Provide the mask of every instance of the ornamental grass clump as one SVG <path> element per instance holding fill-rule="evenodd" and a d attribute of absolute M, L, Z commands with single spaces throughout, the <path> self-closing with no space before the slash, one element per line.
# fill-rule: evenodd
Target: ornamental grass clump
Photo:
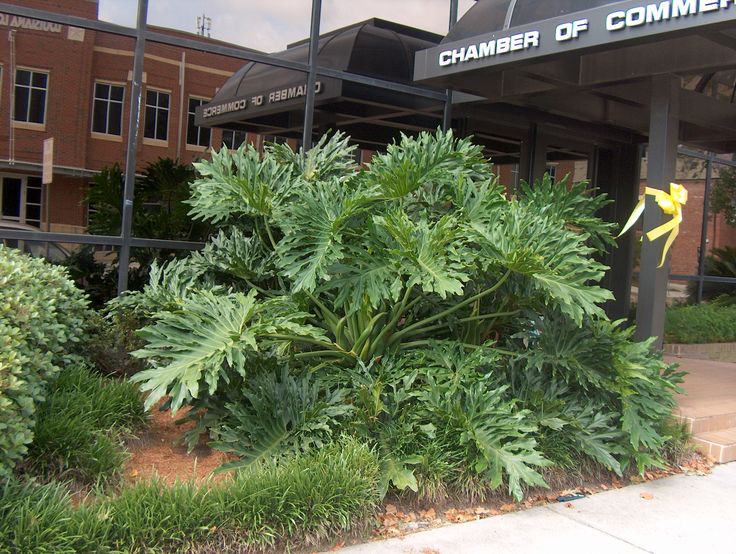
<path fill-rule="evenodd" d="M 403 138 L 362 169 L 356 168 L 347 138 L 339 134 L 321 140 L 311 151 L 295 153 L 286 145 L 269 145 L 264 156 L 250 146 L 221 151 L 196 166 L 199 177 L 191 184 L 191 216 L 220 227 L 202 251 L 154 268 L 147 288 L 116 301 L 117 310 L 131 310 L 149 323 L 139 333 L 147 344 L 135 354 L 149 362 L 149 368 L 132 377 L 148 395 L 148 407 L 166 396 L 173 412 L 186 405 L 196 424 L 186 437 L 191 448 L 205 432 L 219 448 L 239 456 L 232 468 L 317 450 L 338 434 L 350 434 L 373 446 L 381 457 L 381 491 L 410 489 L 421 495 L 446 491 L 481 496 L 503 485 L 518 500 L 528 486 L 545 486 L 540 470 L 556 461 L 544 448 L 562 442 L 570 453 L 591 459 L 616 472 L 658 464 L 665 439 L 661 425 L 668 417 L 679 376 L 605 316 L 601 305 L 613 296 L 599 285 L 607 267 L 595 260 L 613 245 L 612 228 L 595 215 L 609 201 L 582 183 L 554 182 L 548 177 L 509 199 L 478 146 L 445 132 Z"/>
<path fill-rule="evenodd" d="M 33 439 L 37 406 L 44 401 L 48 390 L 63 366 L 78 361 L 77 353 L 85 332 L 85 323 L 90 314 L 84 294 L 76 288 L 63 270 L 40 259 L 35 259 L 0 244 L 0 479 L 9 477 L 14 467 L 25 455 L 29 444 Z"/>

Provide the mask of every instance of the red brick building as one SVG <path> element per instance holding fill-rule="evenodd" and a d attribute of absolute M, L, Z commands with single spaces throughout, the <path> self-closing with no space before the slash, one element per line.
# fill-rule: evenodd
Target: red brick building
<path fill-rule="evenodd" d="M 86 225 L 86 209 L 81 201 L 90 176 L 104 167 L 125 163 L 133 63 L 134 39 L 0 13 L 0 218 L 39 227 L 57 232 L 83 232 Z M 194 127 L 193 108 L 214 96 L 217 89 L 232 73 L 243 65 L 243 61 L 196 50 L 148 43 L 145 56 L 137 166 L 139 170 L 160 157 L 169 157 L 186 163 L 203 154 L 209 146 L 237 140 L 231 133 Z M 98 0 L 10 0 L 19 5 L 93 19 L 98 19 Z M 54 137 L 54 179 L 47 192 L 41 184 L 43 140 Z M 207 42 L 217 42 L 208 38 L 173 30 L 148 26 L 153 30 Z M 47 199 L 50 208 L 47 221 Z"/>

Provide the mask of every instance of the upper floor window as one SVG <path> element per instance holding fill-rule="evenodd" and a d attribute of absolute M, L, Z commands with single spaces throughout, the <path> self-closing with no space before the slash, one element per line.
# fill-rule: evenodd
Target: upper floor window
<path fill-rule="evenodd" d="M 230 130 L 223 130 L 222 135 L 222 141 L 225 146 L 230 149 L 236 149 L 240 147 L 246 140 L 246 131 Z"/>
<path fill-rule="evenodd" d="M 15 78 L 13 119 L 16 121 L 41 124 L 45 123 L 46 102 L 48 87 L 48 73 L 33 70 L 21 69 L 17 69 Z"/>
<path fill-rule="evenodd" d="M 95 84 L 92 123 L 92 132 L 121 136 L 124 96 L 124 86 L 98 82 Z"/>
<path fill-rule="evenodd" d="M 156 90 L 147 90 L 146 95 L 144 137 L 147 138 L 165 141 L 168 139 L 168 128 L 170 101 L 170 94 L 165 92 Z"/>
<path fill-rule="evenodd" d="M 195 125 L 195 109 L 208 101 L 204 99 L 189 97 L 188 113 L 187 144 L 191 145 L 204 146 L 206 147 L 210 145 L 211 133 L 211 129 L 203 127 L 199 127 Z"/>

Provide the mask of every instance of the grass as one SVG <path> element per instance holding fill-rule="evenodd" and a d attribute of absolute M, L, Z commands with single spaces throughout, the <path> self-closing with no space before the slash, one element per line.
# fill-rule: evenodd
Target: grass
<path fill-rule="evenodd" d="M 141 396 L 134 384 L 101 377 L 85 366 L 70 366 L 62 372 L 38 412 L 34 440 L 30 447 L 26 464 L 26 470 L 45 477 L 52 476 L 73 479 L 86 484 L 98 482 L 112 482 L 120 475 L 126 456 L 121 440 L 123 435 L 143 426 L 145 418 Z"/>
<path fill-rule="evenodd" d="M 690 306 L 679 306 L 668 309 L 666 313 L 665 330 L 665 341 L 669 343 L 677 343 L 682 344 L 732 342 L 736 342 L 736 306 L 721 306 L 713 304 L 702 304 Z"/>
<path fill-rule="evenodd" d="M 352 439 L 342 441 L 309 455 L 290 459 L 280 464 L 267 463 L 236 473 L 231 480 L 199 485 L 182 482 L 169 487 L 155 481 L 141 483 L 121 489 L 119 493 L 90 499 L 75 508 L 70 493 L 60 484 L 8 483 L 0 491 L 0 552 L 98 552 L 187 551 L 195 545 L 199 548 L 219 547 L 219 551 L 256 551 L 271 547 L 287 549 L 297 545 L 314 544 L 328 536 L 362 527 L 378 503 L 378 465 L 374 452 Z"/>

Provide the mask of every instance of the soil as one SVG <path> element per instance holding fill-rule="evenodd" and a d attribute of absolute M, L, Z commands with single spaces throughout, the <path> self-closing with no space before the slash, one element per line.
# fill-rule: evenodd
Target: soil
<path fill-rule="evenodd" d="M 174 418 L 169 410 L 162 411 L 155 405 L 151 410 L 151 419 L 147 428 L 141 432 L 139 438 L 131 439 L 126 445 L 130 455 L 125 468 L 125 481 L 132 482 L 158 477 L 170 484 L 179 481 L 193 480 L 197 482 L 210 478 L 217 480 L 224 478 L 225 474 L 213 474 L 214 470 L 232 458 L 226 454 L 215 450 L 204 444 L 198 446 L 189 454 L 185 445 L 175 444 L 185 430 L 192 427 L 192 423 L 176 425 L 177 420 L 185 416 L 186 409 L 180 410 Z"/>

